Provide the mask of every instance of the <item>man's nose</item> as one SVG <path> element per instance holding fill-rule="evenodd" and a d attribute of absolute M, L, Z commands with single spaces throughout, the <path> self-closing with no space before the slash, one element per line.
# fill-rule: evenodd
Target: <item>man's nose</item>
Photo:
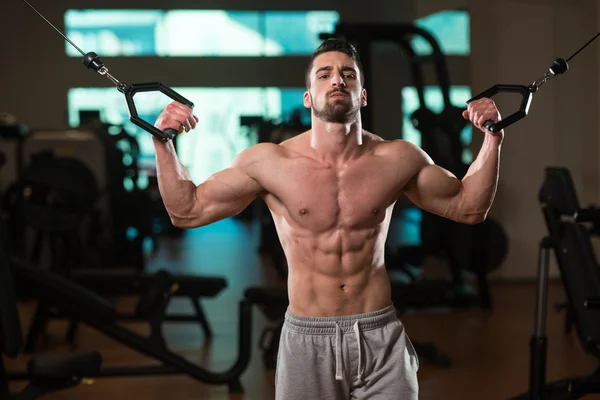
<path fill-rule="evenodd" d="M 346 86 L 345 82 L 342 77 L 342 76 L 338 74 L 334 74 L 332 78 L 332 86 L 335 87 L 341 86 L 344 87 Z"/>

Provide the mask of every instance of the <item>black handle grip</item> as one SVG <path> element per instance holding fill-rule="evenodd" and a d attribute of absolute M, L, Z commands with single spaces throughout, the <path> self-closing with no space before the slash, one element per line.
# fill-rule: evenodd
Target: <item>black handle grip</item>
<path fill-rule="evenodd" d="M 491 120 L 485 121 L 484 126 L 485 128 L 494 133 L 498 132 L 525 117 L 528 113 L 532 98 L 532 94 L 535 90 L 531 86 L 503 84 L 499 84 L 491 87 L 470 99 L 466 103 L 483 98 L 490 98 L 499 93 L 516 93 L 521 94 L 522 98 L 519 109 L 515 112 L 502 120 L 495 123 Z"/>
<path fill-rule="evenodd" d="M 139 92 L 147 92 L 158 91 L 166 95 L 172 99 L 181 103 L 193 109 L 194 105 L 193 103 L 170 88 L 159 82 L 152 82 L 148 83 L 141 83 L 128 85 L 124 88 L 120 89 L 125 95 L 126 100 L 129 111 L 131 122 L 150 133 L 164 142 L 167 142 L 172 139 L 177 135 L 177 131 L 174 129 L 167 129 L 162 131 L 139 117 L 133 98 L 134 95 Z"/>
<path fill-rule="evenodd" d="M 498 126 L 491 120 L 487 120 L 483 125 L 486 129 L 494 133 L 498 131 Z"/>

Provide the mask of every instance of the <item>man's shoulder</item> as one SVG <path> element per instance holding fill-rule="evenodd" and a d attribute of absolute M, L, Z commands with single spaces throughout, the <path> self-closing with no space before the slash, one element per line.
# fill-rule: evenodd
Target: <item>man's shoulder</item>
<path fill-rule="evenodd" d="M 386 139 L 374 133 L 367 131 L 363 129 L 363 143 L 367 143 L 371 144 L 379 151 L 392 151 L 401 150 L 414 151 L 418 151 L 421 149 L 411 142 L 403 139 Z"/>
<path fill-rule="evenodd" d="M 281 155 L 282 147 L 274 143 L 266 142 L 264 143 L 259 143 L 251 146 L 245 149 L 237 155 L 235 159 L 234 164 L 238 166 L 244 166 L 254 164 L 260 161 L 264 161 L 272 158 Z"/>
<path fill-rule="evenodd" d="M 275 163 L 288 159 L 294 158 L 302 154 L 299 141 L 295 137 L 280 143 L 265 142 L 256 144 L 249 147 L 244 150 L 237 155 L 234 162 L 234 166 L 245 168 L 259 166 L 268 166 L 268 168 L 272 168 Z"/>
<path fill-rule="evenodd" d="M 385 140 L 380 138 L 376 143 L 376 150 L 378 154 L 383 156 L 387 155 L 408 156 L 422 157 L 425 153 L 420 147 L 413 143 L 409 141 L 402 139 Z"/>

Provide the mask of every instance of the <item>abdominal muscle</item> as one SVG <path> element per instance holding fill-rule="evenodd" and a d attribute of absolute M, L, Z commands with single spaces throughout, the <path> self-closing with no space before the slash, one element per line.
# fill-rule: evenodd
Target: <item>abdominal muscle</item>
<path fill-rule="evenodd" d="M 288 263 L 288 290 L 290 312 L 300 316 L 322 317 L 360 314 L 379 310 L 391 304 L 390 287 L 387 273 L 384 263 L 384 245 L 385 237 L 379 228 L 357 231 L 350 231 L 340 228 L 324 233 L 300 234 L 288 228 L 279 232 Z"/>

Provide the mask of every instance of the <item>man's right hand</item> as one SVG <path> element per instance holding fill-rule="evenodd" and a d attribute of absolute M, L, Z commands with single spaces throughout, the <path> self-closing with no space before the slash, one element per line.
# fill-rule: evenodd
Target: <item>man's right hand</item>
<path fill-rule="evenodd" d="M 188 132 L 195 128 L 198 121 L 198 118 L 193 114 L 193 110 L 189 107 L 176 101 L 173 101 L 165 107 L 165 108 L 158 117 L 154 126 L 158 129 L 162 131 L 170 128 L 176 130 L 179 135 L 184 131 Z"/>

